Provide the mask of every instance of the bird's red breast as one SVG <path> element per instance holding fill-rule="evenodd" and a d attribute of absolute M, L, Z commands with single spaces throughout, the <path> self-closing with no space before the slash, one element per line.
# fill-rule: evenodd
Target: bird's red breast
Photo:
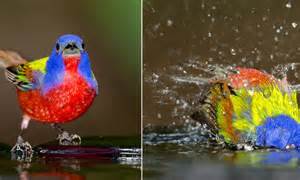
<path fill-rule="evenodd" d="M 95 91 L 88 83 L 79 73 L 77 68 L 80 61 L 80 57 L 70 57 L 64 59 L 65 67 L 64 79 L 63 79 L 62 83 L 51 89 L 44 95 L 42 93 L 40 89 L 25 91 L 17 90 L 18 98 L 20 106 L 24 113 L 30 116 L 32 119 L 44 122 L 51 123 L 62 123 L 71 121 L 77 118 L 85 112 L 86 112 L 92 103 L 96 95 Z"/>

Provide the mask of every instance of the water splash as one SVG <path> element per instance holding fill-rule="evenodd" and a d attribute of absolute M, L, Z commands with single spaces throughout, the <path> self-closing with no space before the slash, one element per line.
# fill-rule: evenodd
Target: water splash
<path fill-rule="evenodd" d="M 175 124 L 163 127 L 157 127 L 150 125 L 146 126 L 144 129 L 144 134 L 143 141 L 145 145 L 158 145 L 167 143 L 171 144 L 184 145 L 193 145 L 197 144 L 201 142 L 208 142 L 208 141 L 212 142 L 212 140 L 216 140 L 218 137 L 213 134 L 206 126 L 207 125 L 201 125 L 200 123 L 196 122 L 192 122 L 186 121 L 187 122 L 182 125 L 178 126 L 174 125 Z"/>
<path fill-rule="evenodd" d="M 168 125 L 163 125 L 163 128 L 159 125 L 148 124 L 144 129 L 144 144 L 149 145 L 171 144 L 182 145 L 192 145 L 205 143 L 210 139 L 218 139 L 222 148 L 224 146 L 224 142 L 219 140 L 221 139 L 215 136 L 208 130 L 206 126 L 202 126 L 191 119 L 190 116 L 193 112 L 197 110 L 199 104 L 199 100 L 205 88 L 209 83 L 218 79 L 224 79 L 230 73 L 238 73 L 235 66 L 229 66 L 221 64 L 215 64 L 201 63 L 199 56 L 185 60 L 183 63 L 164 68 L 160 71 L 149 71 L 146 67 L 144 72 L 145 76 L 145 83 L 151 87 L 153 100 L 158 107 L 157 117 L 152 117 L 165 124 L 167 121 Z M 300 63 L 288 63 L 276 65 L 268 72 L 278 79 L 282 79 L 286 78 L 291 80 L 290 88 L 300 92 L 300 84 L 295 83 L 300 81 L 298 74 Z M 238 144 L 236 149 L 253 150 L 254 146 L 250 144 Z"/>

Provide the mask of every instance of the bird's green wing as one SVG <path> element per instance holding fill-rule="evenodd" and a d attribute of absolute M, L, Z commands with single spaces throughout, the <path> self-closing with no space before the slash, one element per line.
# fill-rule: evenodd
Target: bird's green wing
<path fill-rule="evenodd" d="M 33 89 L 35 89 L 40 83 L 40 81 L 43 76 L 46 72 L 46 65 L 48 58 L 49 57 L 44 57 L 44 58 L 36 60 L 24 64 L 16 65 L 18 66 L 13 66 L 6 68 L 5 75 L 6 73 L 6 78 L 12 83 L 19 89 L 23 91 L 27 91 Z"/>

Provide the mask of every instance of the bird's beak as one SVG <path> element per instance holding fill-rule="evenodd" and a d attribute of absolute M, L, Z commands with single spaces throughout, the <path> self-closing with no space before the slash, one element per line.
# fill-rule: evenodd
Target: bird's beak
<path fill-rule="evenodd" d="M 78 47 L 75 43 L 69 43 L 64 47 L 63 51 L 63 55 L 65 56 L 72 55 L 80 55 L 80 53 L 82 49 L 82 47 Z"/>

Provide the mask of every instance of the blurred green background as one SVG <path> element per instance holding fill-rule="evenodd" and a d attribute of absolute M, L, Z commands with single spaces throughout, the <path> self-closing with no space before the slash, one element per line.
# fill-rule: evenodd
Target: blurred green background
<path fill-rule="evenodd" d="M 83 136 L 93 135 L 102 136 L 110 135 L 115 136 L 128 136 L 140 134 L 140 100 L 141 96 L 140 87 L 140 77 L 141 23 L 141 4 L 140 0 L 91 0 L 87 1 L 55 0 L 48 1 L 30 0 L 25 1 L 21 0 L 15 0 L 13 1 L 2 1 L 0 8 L 1 25 L 0 32 L 0 49 L 6 49 L 15 50 L 28 59 L 37 59 L 48 55 L 53 47 L 56 40 L 62 34 L 72 33 L 80 35 L 85 41 L 92 63 L 94 73 L 100 85 L 99 95 L 92 106 L 87 113 L 76 121 L 65 125 L 64 127 L 71 132 L 75 132 Z M 0 112 L 1 116 L 0 137 L 0 141 L 5 143 L 14 144 L 18 133 L 21 120 L 21 113 L 18 107 L 15 92 L 15 88 L 5 80 L 4 75 L 0 76 Z M 50 126 L 31 121 L 29 128 L 24 137 L 33 144 L 45 142 L 52 140 L 56 137 L 56 133 Z"/>

